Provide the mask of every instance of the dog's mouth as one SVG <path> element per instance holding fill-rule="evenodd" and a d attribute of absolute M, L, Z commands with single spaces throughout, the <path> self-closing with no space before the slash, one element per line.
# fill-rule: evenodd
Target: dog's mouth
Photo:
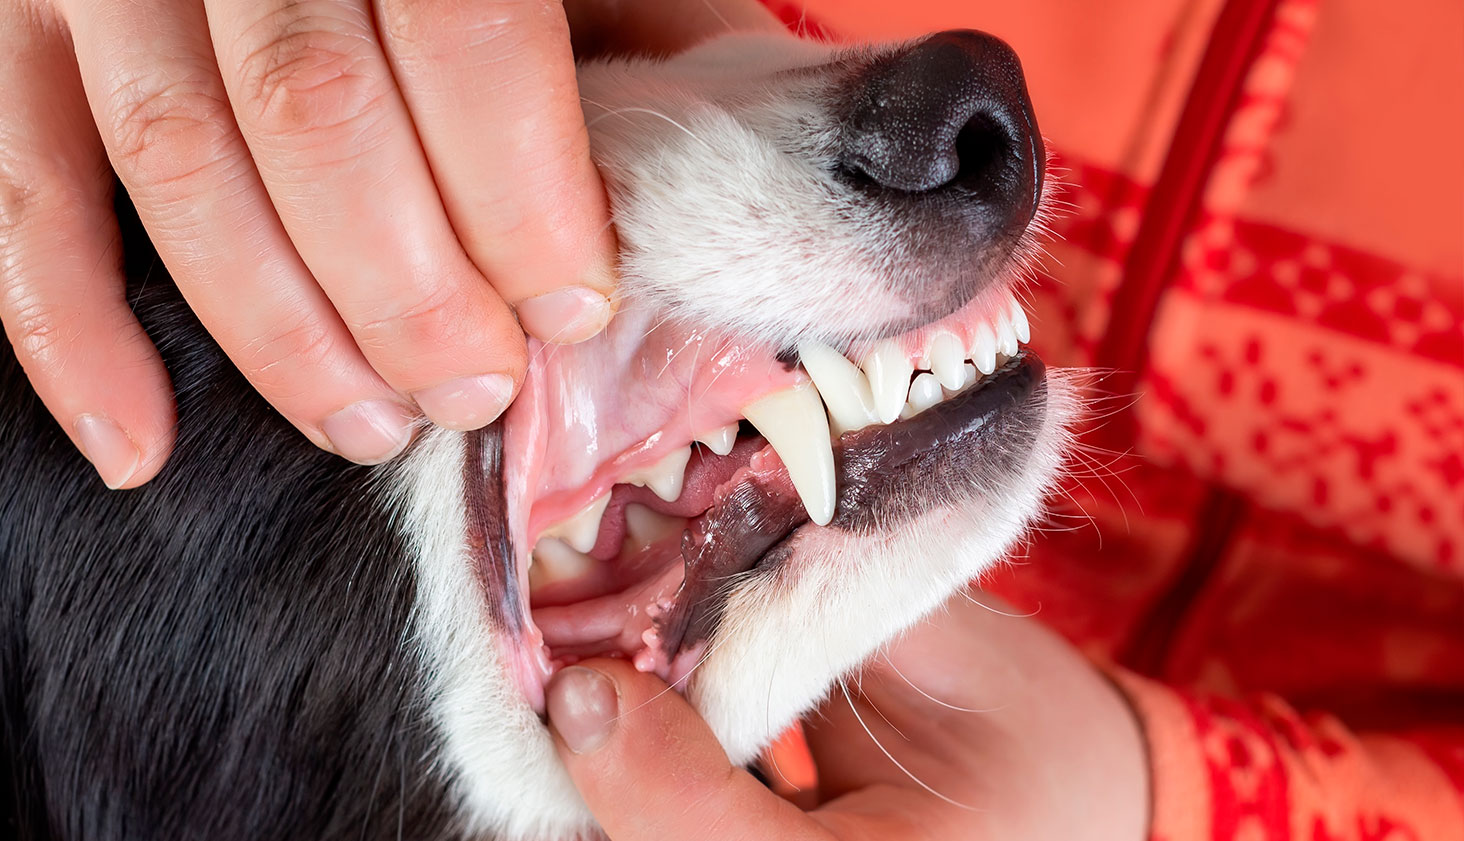
<path fill-rule="evenodd" d="M 1020 346 L 1029 338 L 1026 317 L 1009 288 L 992 289 L 951 316 L 894 338 L 849 344 L 842 352 L 816 341 L 789 350 L 735 341 L 624 311 L 601 339 L 570 347 L 539 347 L 523 392 L 504 422 L 502 482 L 509 533 L 501 552 L 485 552 L 480 575 L 496 585 L 505 656 L 532 705 L 542 705 L 542 687 L 557 669 L 594 656 L 624 657 L 680 688 L 704 653 L 732 587 L 745 576 L 786 563 L 800 534 L 814 528 L 873 534 L 895 527 L 936 505 L 956 503 L 949 490 L 974 477 L 996 449 L 1006 453 L 1028 447 L 1000 417 L 1033 398 L 1045 374 L 1041 360 Z"/>

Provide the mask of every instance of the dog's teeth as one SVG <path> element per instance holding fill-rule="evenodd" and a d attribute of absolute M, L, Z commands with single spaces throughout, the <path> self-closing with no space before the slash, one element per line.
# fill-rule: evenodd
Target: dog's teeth
<path fill-rule="evenodd" d="M 558 538 L 574 550 L 583 553 L 588 553 L 593 549 L 597 541 L 602 518 L 610 500 L 610 494 L 605 494 L 571 517 L 544 530 L 543 536 Z"/>
<path fill-rule="evenodd" d="M 921 412 L 942 401 L 944 397 L 941 383 L 933 373 L 921 373 L 915 377 L 910 389 L 908 405 L 913 410 L 912 414 Z"/>
<path fill-rule="evenodd" d="M 890 423 L 896 419 L 905 403 L 914 369 L 906 353 L 890 340 L 885 340 L 878 343 L 863 361 L 862 368 L 867 377 L 872 391 L 877 418 L 882 423 Z"/>
<path fill-rule="evenodd" d="M 1009 313 L 1002 313 L 996 318 L 995 327 L 995 334 L 997 351 L 1008 356 L 1014 356 L 1018 350 L 1018 342 L 1011 321 Z"/>
<path fill-rule="evenodd" d="M 874 400 L 868 380 L 858 367 L 833 348 L 816 341 L 801 342 L 798 349 L 801 362 L 816 386 L 827 408 L 833 434 L 837 435 L 878 422 L 874 407 Z"/>
<path fill-rule="evenodd" d="M 970 356 L 973 363 L 981 374 L 991 374 L 996 368 L 995 358 L 997 350 L 997 342 L 995 334 L 989 324 L 981 323 L 975 330 Z"/>
<path fill-rule="evenodd" d="M 648 487 L 659 497 L 667 502 L 675 501 L 681 495 L 686 468 L 692 452 L 689 445 L 672 452 L 656 463 L 635 471 L 625 477 L 622 481 L 635 485 Z"/>
<path fill-rule="evenodd" d="M 830 428 L 823 404 L 814 385 L 806 382 L 768 395 L 744 407 L 743 415 L 764 436 L 786 466 L 791 480 L 814 523 L 825 526 L 832 518 L 836 502 L 836 485 Z"/>
<path fill-rule="evenodd" d="M 704 445 L 717 455 L 724 456 L 730 453 L 735 443 L 738 431 L 738 425 L 734 423 L 699 434 L 695 440 Z"/>
<path fill-rule="evenodd" d="M 980 378 L 981 375 L 975 365 L 967 361 L 964 365 L 966 376 L 966 385 L 974 384 L 976 380 Z"/>
<path fill-rule="evenodd" d="M 596 563 L 593 558 L 574 549 L 557 537 L 542 537 L 535 545 L 532 555 L 532 564 L 529 569 L 530 582 L 531 588 L 539 585 L 578 578 L 589 573 Z"/>
<path fill-rule="evenodd" d="M 1010 302 L 1011 316 L 1010 322 L 1017 342 L 1024 344 L 1030 341 L 1030 325 L 1026 314 L 1020 302 L 1013 295 Z"/>
<path fill-rule="evenodd" d="M 940 332 L 931 341 L 929 353 L 931 364 L 930 370 L 942 386 L 955 391 L 962 387 L 966 381 L 964 366 L 966 355 L 960 341 L 954 334 L 947 332 Z"/>
<path fill-rule="evenodd" d="M 638 503 L 630 503 L 625 506 L 626 526 L 626 543 L 631 550 L 637 551 L 668 537 L 684 532 L 687 520 L 662 514 Z"/>

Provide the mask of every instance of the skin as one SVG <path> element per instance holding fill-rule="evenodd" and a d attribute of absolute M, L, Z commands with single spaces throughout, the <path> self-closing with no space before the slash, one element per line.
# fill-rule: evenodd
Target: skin
<path fill-rule="evenodd" d="M 315 444 L 361 463 L 383 462 L 404 450 L 421 415 L 442 426 L 471 430 L 494 420 L 519 388 L 527 361 L 524 331 L 545 341 L 576 342 L 600 332 L 614 311 L 614 242 L 603 184 L 591 160 L 576 85 L 569 19 L 589 50 L 675 50 L 727 29 L 778 25 L 752 0 L 711 1 L 687 14 L 668 14 L 667 3 L 529 0 L 0 0 L 0 51 L 10 57 L 0 89 L 0 323 L 41 399 L 111 488 L 137 488 L 162 469 L 174 441 L 172 388 L 158 354 L 127 306 L 112 196 L 114 173 L 126 188 L 166 266 L 207 329 L 263 396 Z"/>
<path fill-rule="evenodd" d="M 952 839 L 1142 841 L 1148 832 L 1148 773 L 1142 739 L 1134 715 L 1113 685 L 1071 646 L 1033 620 L 996 612 L 961 595 L 940 614 L 914 629 L 849 683 L 849 700 L 839 691 L 804 724 L 819 776 L 819 789 L 786 801 L 731 763 L 713 735 L 687 702 L 657 679 L 618 661 L 598 659 L 561 673 L 549 689 L 549 712 L 559 752 L 582 795 L 612 841 L 799 839 L 881 841 Z M 609 704 L 593 704 L 594 689 L 585 690 L 586 672 L 610 682 Z M 909 773 L 899 770 L 875 743 L 876 738 Z"/>

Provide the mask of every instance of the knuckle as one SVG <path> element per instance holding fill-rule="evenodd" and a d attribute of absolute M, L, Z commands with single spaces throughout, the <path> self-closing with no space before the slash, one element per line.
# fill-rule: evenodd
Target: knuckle
<path fill-rule="evenodd" d="M 0 304 L 0 311 L 4 311 L 6 332 L 17 355 L 28 372 L 45 371 L 53 372 L 63 368 L 68 351 L 77 338 L 75 329 L 67 330 L 65 326 L 73 321 L 60 308 L 40 298 L 33 290 L 22 285 L 6 286 Z"/>
<path fill-rule="evenodd" d="M 390 353 L 398 357 L 404 350 L 409 353 L 418 348 L 439 348 L 454 341 L 459 336 L 464 320 L 464 306 L 461 298 L 449 285 L 445 284 L 425 292 L 407 306 L 394 306 L 381 315 L 359 323 L 353 330 L 359 344 L 366 353 Z"/>
<path fill-rule="evenodd" d="M 390 82 L 376 70 L 368 32 L 355 31 L 335 21 L 321 21 L 296 13 L 289 17 L 281 13 L 259 24 L 270 32 L 260 45 L 244 54 L 238 66 L 238 92 L 236 104 L 242 112 L 240 117 L 261 133 L 288 136 L 328 130 L 353 122 L 374 111 L 376 105 L 390 92 Z"/>
<path fill-rule="evenodd" d="M 490 54 L 501 55 L 504 48 L 527 38 L 537 37 L 546 30 L 568 32 L 561 0 L 425 0 L 380 0 L 382 26 L 398 44 L 423 57 L 432 58 L 460 57 L 463 50 L 492 46 Z"/>
<path fill-rule="evenodd" d="M 248 378 L 263 390 L 282 388 L 292 376 L 290 371 L 307 370 L 325 370 L 336 348 L 335 338 L 328 326 L 314 319 L 304 318 L 282 325 L 282 328 L 243 344 L 235 353 L 235 362 Z"/>
<path fill-rule="evenodd" d="M 111 98 L 105 138 L 116 171 L 129 186 L 146 189 L 175 186 L 197 181 L 228 162 L 227 145 L 232 129 L 227 103 L 207 83 L 194 80 L 165 82 L 166 75 L 157 74 L 149 78 L 132 80 L 117 87 Z"/>

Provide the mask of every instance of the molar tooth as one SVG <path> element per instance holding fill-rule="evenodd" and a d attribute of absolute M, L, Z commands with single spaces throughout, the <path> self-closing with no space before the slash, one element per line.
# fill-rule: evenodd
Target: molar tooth
<path fill-rule="evenodd" d="M 695 440 L 704 445 L 717 455 L 724 456 L 730 453 L 735 443 L 738 431 L 738 425 L 734 423 L 699 434 Z"/>
<path fill-rule="evenodd" d="M 596 563 L 593 558 L 572 548 L 559 538 L 553 537 L 541 537 L 535 546 L 532 555 L 533 562 L 529 569 L 531 587 L 555 582 L 575 579 L 589 573 Z"/>
<path fill-rule="evenodd" d="M 681 495 L 686 467 L 691 455 L 691 446 L 686 446 L 672 452 L 656 463 L 640 469 L 628 475 L 623 481 L 635 485 L 648 487 L 660 498 L 669 502 L 675 501 Z"/>
<path fill-rule="evenodd" d="M 991 374 L 996 368 L 995 358 L 997 350 L 997 342 L 995 334 L 989 324 L 981 323 L 975 330 L 970 358 L 980 373 L 984 375 Z"/>
<path fill-rule="evenodd" d="M 669 536 L 684 532 L 687 523 L 685 519 L 664 515 L 638 503 L 630 503 L 625 506 L 627 537 L 627 543 L 637 550 L 647 547 Z"/>
<path fill-rule="evenodd" d="M 597 541 L 602 517 L 610 501 L 610 495 L 606 494 L 592 502 L 574 515 L 544 530 L 542 536 L 558 538 L 577 552 L 588 553 L 593 549 Z"/>
<path fill-rule="evenodd" d="M 798 344 L 799 357 L 805 369 L 814 382 L 827 408 L 833 434 L 837 435 L 878 422 L 873 396 L 869 381 L 861 370 L 836 350 L 820 342 L 807 341 Z"/>
<path fill-rule="evenodd" d="M 806 382 L 765 396 L 744 407 L 743 414 L 769 442 L 787 468 L 790 478 L 811 519 L 818 525 L 827 525 L 831 520 L 836 506 L 836 486 L 831 437 L 827 416 L 815 385 Z"/>
<path fill-rule="evenodd" d="M 1030 325 L 1026 314 L 1020 302 L 1016 297 L 1012 295 L 1011 302 L 1011 324 L 1017 341 L 1024 344 L 1030 341 Z"/>
<path fill-rule="evenodd" d="M 910 389 L 909 405 L 916 413 L 921 412 L 940 402 L 944 399 L 941 384 L 936 376 L 930 373 L 921 373 L 915 377 Z"/>
<path fill-rule="evenodd" d="M 914 369 L 906 353 L 891 340 L 883 340 L 876 345 L 864 360 L 861 367 L 868 378 L 873 396 L 876 415 L 881 423 L 890 423 L 898 417 L 907 397 L 911 375 Z"/>
<path fill-rule="evenodd" d="M 931 362 L 931 371 L 942 386 L 955 391 L 962 387 L 966 381 L 964 369 L 965 353 L 960 341 L 954 334 L 947 332 L 940 332 L 932 340 L 929 351 Z"/>

